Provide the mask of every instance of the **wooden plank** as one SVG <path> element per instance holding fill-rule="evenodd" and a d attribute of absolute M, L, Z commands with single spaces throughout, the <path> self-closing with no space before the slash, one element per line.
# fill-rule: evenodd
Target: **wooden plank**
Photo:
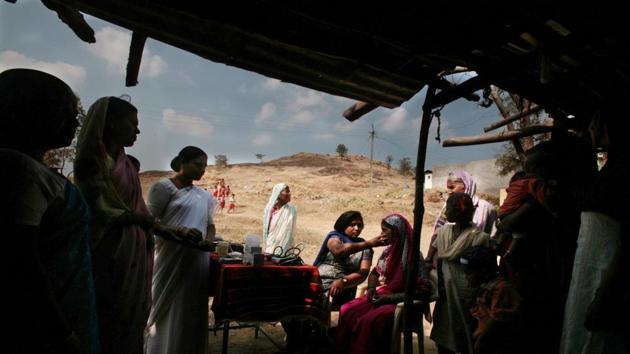
<path fill-rule="evenodd" d="M 134 31 L 132 35 L 128 60 L 127 66 L 126 81 L 126 87 L 134 86 L 138 84 L 138 77 L 144 46 L 147 39 L 147 36 L 141 33 Z"/>

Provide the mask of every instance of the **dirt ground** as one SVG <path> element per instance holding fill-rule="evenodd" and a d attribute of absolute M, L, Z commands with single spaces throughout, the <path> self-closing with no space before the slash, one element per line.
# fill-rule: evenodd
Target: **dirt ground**
<path fill-rule="evenodd" d="M 361 237 L 369 238 L 380 234 L 380 220 L 390 212 L 399 212 L 413 221 L 414 179 L 399 175 L 395 170 L 388 170 L 382 162 L 373 164 L 373 174 L 371 186 L 369 176 L 369 159 L 359 156 L 340 157 L 306 153 L 299 154 L 260 164 L 241 164 L 222 169 L 209 166 L 205 175 L 198 184 L 211 191 L 218 178 L 223 178 L 236 196 L 236 213 L 228 214 L 226 209 L 215 216 L 217 234 L 232 242 L 242 242 L 247 234 L 262 235 L 261 217 L 274 184 L 284 182 L 290 186 L 293 203 L 298 209 L 296 243 L 303 245 L 302 257 L 306 263 L 312 263 L 324 237 L 333 227 L 334 222 L 341 213 L 348 210 L 358 210 L 363 214 L 365 226 Z M 279 350 L 264 336 L 254 339 L 254 329 L 230 330 L 229 349 L 231 353 L 274 353 Z M 444 202 L 438 191 L 429 191 L 425 196 L 425 213 L 423 223 L 421 250 L 425 254 L 428 248 L 431 227 Z M 172 172 L 148 171 L 140 174 L 145 198 L 151 185 L 161 178 L 172 176 Z M 262 327 L 277 342 L 282 342 L 284 335 L 281 326 L 266 324 Z M 219 353 L 221 349 L 221 330 L 215 334 L 211 331 L 209 335 L 211 353 Z M 434 352 L 433 342 L 425 337 L 426 354 Z M 425 322 L 425 335 L 430 334 L 430 325 Z M 383 249 L 375 249 L 375 260 Z"/>

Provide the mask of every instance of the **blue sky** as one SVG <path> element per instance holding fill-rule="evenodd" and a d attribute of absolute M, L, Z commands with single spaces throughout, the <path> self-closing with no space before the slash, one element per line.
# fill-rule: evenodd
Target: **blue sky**
<path fill-rule="evenodd" d="M 127 151 L 141 160 L 143 170 L 166 170 L 171 159 L 185 145 L 195 145 L 205 150 L 213 163 L 212 155 L 225 154 L 230 163 L 257 161 L 254 154 L 263 153 L 267 160 L 302 152 L 334 153 L 338 143 L 346 144 L 351 154 L 369 155 L 369 131 L 372 123 L 376 129 L 375 158 L 382 160 L 389 154 L 397 160 L 408 156 L 415 165 L 421 108 L 424 98 L 424 90 L 397 109 L 379 108 L 353 123 L 347 122 L 340 114 L 355 101 L 286 83 L 244 70 L 209 61 L 174 47 L 149 39 L 145 47 L 138 86 L 124 87 L 125 70 L 131 31 L 86 15 L 86 20 L 96 32 L 97 44 L 84 43 L 51 11 L 35 0 L 22 0 L 14 4 L 0 2 L 0 71 L 10 68 L 27 67 L 42 70 L 58 76 L 68 83 L 80 97 L 86 110 L 98 98 L 103 96 L 129 94 L 139 111 L 141 133 L 135 145 Z M 441 137 L 482 134 L 482 126 L 499 119 L 496 107 L 483 108 L 461 99 L 445 107 L 442 113 Z M 490 158 L 500 151 L 501 144 L 466 147 L 443 148 L 434 139 L 437 125 L 434 121 L 428 147 L 427 166 Z M 465 78 L 455 77 L 457 83 Z"/>

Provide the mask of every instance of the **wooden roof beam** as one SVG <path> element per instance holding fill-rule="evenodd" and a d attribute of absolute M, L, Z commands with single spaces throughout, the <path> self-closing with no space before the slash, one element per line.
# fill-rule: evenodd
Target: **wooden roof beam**
<path fill-rule="evenodd" d="M 349 121 L 355 121 L 355 120 L 379 107 L 378 105 L 371 103 L 358 101 L 343 112 L 343 116 Z"/>
<path fill-rule="evenodd" d="M 544 109 L 540 106 L 535 106 L 527 110 L 526 110 L 506 118 L 500 121 L 495 122 L 485 127 L 484 128 L 484 132 L 488 132 L 504 126 L 509 124 L 522 118 L 538 112 Z"/>
<path fill-rule="evenodd" d="M 435 108 L 443 106 L 456 100 L 463 97 L 470 100 L 477 101 L 479 100 L 479 96 L 473 93 L 478 90 L 479 90 L 488 85 L 488 83 L 486 79 L 480 76 L 476 76 L 456 86 L 449 83 L 451 87 L 443 90 L 437 94 L 436 94 L 432 102 L 432 108 Z"/>
<path fill-rule="evenodd" d="M 135 31 L 132 34 L 132 35 L 128 60 L 127 66 L 126 79 L 126 86 L 129 87 L 134 86 L 138 84 L 138 76 L 140 68 L 143 51 L 147 37 L 146 35 Z"/>
<path fill-rule="evenodd" d="M 540 125 L 534 125 L 517 130 L 507 131 L 492 135 L 490 134 L 462 137 L 450 137 L 444 140 L 443 147 L 476 145 L 500 142 L 517 139 L 533 135 L 545 133 L 552 131 L 554 127 L 550 124 L 544 124 Z"/>

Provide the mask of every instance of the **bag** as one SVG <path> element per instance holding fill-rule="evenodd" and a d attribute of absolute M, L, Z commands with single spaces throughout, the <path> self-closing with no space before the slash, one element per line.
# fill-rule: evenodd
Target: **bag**
<path fill-rule="evenodd" d="M 294 247 L 290 248 L 284 252 L 282 251 L 282 247 L 278 246 L 275 248 L 271 258 L 272 263 L 283 266 L 299 266 L 304 265 L 304 261 L 299 256 L 302 250 L 299 245 Z"/>

